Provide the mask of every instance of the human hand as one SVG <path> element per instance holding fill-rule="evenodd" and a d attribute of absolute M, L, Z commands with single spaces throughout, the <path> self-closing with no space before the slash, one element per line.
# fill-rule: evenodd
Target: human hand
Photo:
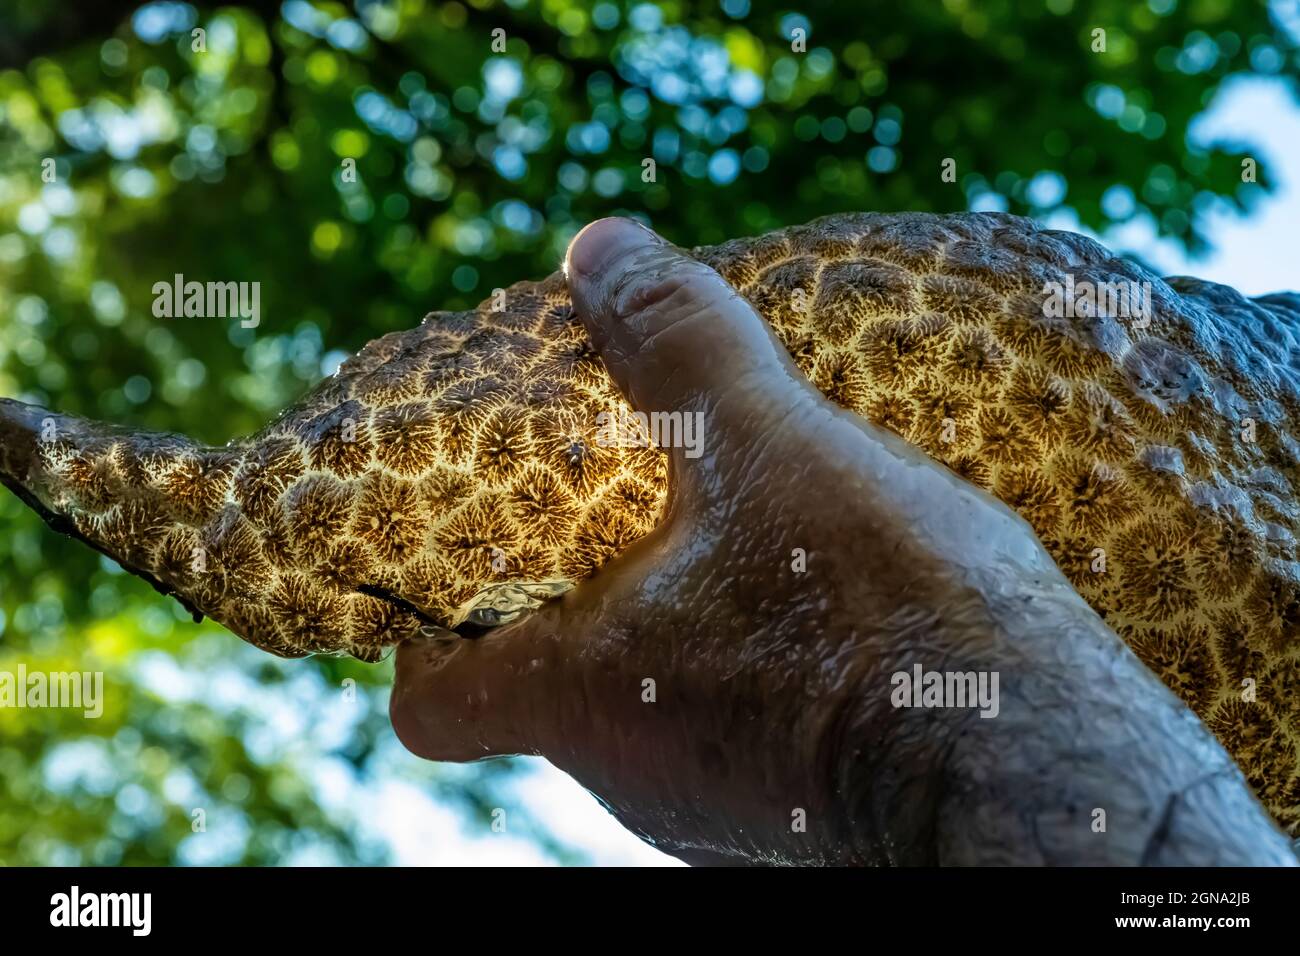
<path fill-rule="evenodd" d="M 1284 862 L 1285 845 L 1218 744 L 1073 591 L 1026 523 L 1006 507 L 892 434 L 832 405 L 805 379 L 755 311 L 717 274 L 628 220 L 600 220 L 575 238 L 565 264 L 574 305 L 618 386 L 637 410 L 703 416 L 703 455 L 670 448 L 670 497 L 662 525 L 576 589 L 521 621 L 474 640 L 423 639 L 400 646 L 391 709 L 396 733 L 413 752 L 432 759 L 463 760 L 512 753 L 542 754 L 597 794 L 625 825 L 667 851 L 699 862 L 1197 862 L 1178 833 L 1193 831 L 1215 860 Z M 919 664 L 929 671 L 998 674 L 1001 700 L 991 720 L 972 708 L 917 709 L 893 706 L 894 676 Z M 1253 833 L 1254 857 L 1187 804 L 1196 787 Z M 1098 806 L 1109 811 L 1106 833 L 1090 826 Z"/>

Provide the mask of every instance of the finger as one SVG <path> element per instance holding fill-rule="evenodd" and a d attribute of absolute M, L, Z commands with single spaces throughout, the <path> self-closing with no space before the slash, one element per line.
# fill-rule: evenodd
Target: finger
<path fill-rule="evenodd" d="M 390 717 L 395 733 L 408 750 L 426 759 L 464 761 L 505 754 L 537 752 L 533 731 L 551 717 L 543 711 L 554 696 L 549 685 L 558 668 L 555 630 L 525 621 L 493 631 L 477 639 L 468 639 L 447 630 L 436 636 L 416 638 L 398 646 L 395 661 L 395 680 L 390 702 Z"/>
<path fill-rule="evenodd" d="M 689 257 L 631 219 L 608 218 L 587 225 L 570 244 L 564 266 L 574 306 L 617 385 L 635 409 L 644 412 L 691 412 L 729 400 L 743 399 L 749 391 L 775 392 L 792 386 L 789 358 L 758 314 L 715 270 Z"/>
<path fill-rule="evenodd" d="M 390 700 L 390 718 L 398 738 L 412 752 L 427 759 L 461 761 L 506 754 L 543 754 L 555 760 L 578 753 L 594 731 L 592 713 L 601 713 L 606 704 L 598 701 L 605 685 L 638 689 L 645 669 L 625 652 L 629 620 L 644 620 L 650 611 L 638 602 L 638 587 L 661 558 L 653 541 L 642 539 L 620 554 L 595 577 L 516 622 L 470 640 L 450 631 L 406 641 L 396 649 L 394 686 Z"/>

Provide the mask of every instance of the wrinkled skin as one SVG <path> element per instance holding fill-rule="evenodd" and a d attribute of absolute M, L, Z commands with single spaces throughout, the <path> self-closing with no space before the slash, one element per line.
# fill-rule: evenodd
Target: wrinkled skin
<path fill-rule="evenodd" d="M 666 851 L 696 863 L 1091 864 L 1295 864 L 1295 857 L 1219 744 L 1074 592 L 1023 519 L 904 441 L 827 402 L 803 377 L 757 315 L 717 274 L 625 220 L 601 220 L 576 238 L 565 264 L 574 304 L 618 386 L 637 410 L 704 413 L 704 455 L 694 459 L 672 450 L 670 506 L 663 524 L 579 588 L 524 620 L 474 640 L 428 637 L 399 647 L 391 712 L 396 733 L 413 752 L 431 759 L 464 760 L 511 753 L 542 754 L 597 794 L 624 825 Z M 1001 712 L 985 720 L 974 710 L 893 708 L 890 675 L 919 663 L 927 670 L 998 671 Z"/>

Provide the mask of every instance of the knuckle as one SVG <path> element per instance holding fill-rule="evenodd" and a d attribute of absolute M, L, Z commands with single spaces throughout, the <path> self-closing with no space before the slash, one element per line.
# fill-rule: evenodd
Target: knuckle
<path fill-rule="evenodd" d="M 699 263 L 674 255 L 670 257 L 661 255 L 637 270 L 624 273 L 616 281 L 611 310 L 614 321 L 626 324 L 636 319 L 651 326 L 698 311 L 717 298 L 721 279 L 714 271 Z"/>

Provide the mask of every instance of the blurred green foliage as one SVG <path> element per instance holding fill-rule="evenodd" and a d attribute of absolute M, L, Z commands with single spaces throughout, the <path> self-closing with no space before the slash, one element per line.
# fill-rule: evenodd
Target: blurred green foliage
<path fill-rule="evenodd" d="M 215 443 L 252 431 L 372 336 L 412 325 L 430 309 L 469 307 L 498 287 L 553 271 L 570 236 L 587 220 L 615 213 L 636 215 L 682 245 L 705 244 L 846 210 L 1006 209 L 1039 216 L 1067 206 L 1091 229 L 1139 216 L 1195 251 L 1207 211 L 1228 203 L 1245 210 L 1270 183 L 1242 184 L 1241 165 L 1252 144 L 1194 145 L 1187 129 L 1229 74 L 1298 74 L 1296 4 L 1228 0 L 979 0 L 774 4 L 753 0 L 716 3 L 378 0 L 209 4 L 0 0 L 0 394 Z M 384 862 L 389 849 L 368 833 L 334 771 L 362 790 L 399 778 L 415 781 L 485 822 L 514 764 L 503 760 L 454 774 L 398 755 L 384 715 L 389 667 L 334 660 L 279 662 L 241 645 L 210 623 L 195 627 L 179 609 L 86 548 L 52 535 L 10 495 L 0 496 L 0 669 L 104 670 L 108 705 L 98 721 L 70 711 L 0 711 L 0 863 Z M 188 279 L 261 282 L 262 324 L 253 330 L 234 321 L 154 318 L 151 287 L 179 272 Z M 555 859 L 575 859 L 540 829 L 534 836 Z M 945 158 L 956 160 L 956 182 L 940 177 Z M 205 808 L 206 830 L 195 833 L 193 808 Z"/>

